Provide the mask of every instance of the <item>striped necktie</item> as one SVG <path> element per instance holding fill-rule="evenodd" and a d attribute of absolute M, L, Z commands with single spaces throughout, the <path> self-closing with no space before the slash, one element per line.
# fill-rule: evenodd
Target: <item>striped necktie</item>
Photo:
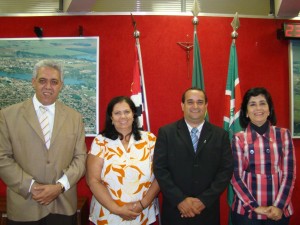
<path fill-rule="evenodd" d="M 49 149 L 50 145 L 50 132 L 49 119 L 47 113 L 47 108 L 43 106 L 40 106 L 41 115 L 40 116 L 39 121 L 44 135 L 44 139 L 47 149 Z"/>
<path fill-rule="evenodd" d="M 197 137 L 198 129 L 196 128 L 192 128 L 191 132 L 191 136 L 194 149 L 195 153 L 197 149 L 198 139 L 198 135 Z"/>

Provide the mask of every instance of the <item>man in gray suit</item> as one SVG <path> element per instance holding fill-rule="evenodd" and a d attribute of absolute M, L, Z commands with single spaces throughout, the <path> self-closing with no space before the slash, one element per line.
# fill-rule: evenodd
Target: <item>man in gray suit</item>
<path fill-rule="evenodd" d="M 57 63 L 51 60 L 42 60 L 35 65 L 32 81 L 33 88 L 35 89 L 35 95 L 30 99 L 3 109 L 0 112 L 0 177 L 7 186 L 7 207 L 8 225 L 76 225 L 77 191 L 76 184 L 85 172 L 86 148 L 84 127 L 81 114 L 63 104 L 57 100 L 59 93 L 63 86 L 63 72 L 61 66 Z M 40 124 L 39 119 L 41 112 L 40 107 L 46 107 L 47 123 L 49 143 L 45 139 L 43 129 Z"/>
<path fill-rule="evenodd" d="M 183 93 L 181 106 L 185 117 L 173 123 L 160 128 L 157 139 L 154 152 L 154 173 L 162 192 L 163 197 L 162 216 L 162 225 L 220 225 L 220 210 L 219 197 L 228 185 L 233 171 L 233 161 L 228 134 L 225 130 L 215 126 L 205 120 L 208 104 L 206 95 L 203 90 L 196 88 L 190 88 Z M 192 139 L 190 132 L 195 130 L 196 137 Z"/>

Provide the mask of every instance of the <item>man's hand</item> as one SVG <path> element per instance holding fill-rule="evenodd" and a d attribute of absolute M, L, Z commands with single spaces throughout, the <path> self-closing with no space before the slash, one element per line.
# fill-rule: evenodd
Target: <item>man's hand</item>
<path fill-rule="evenodd" d="M 30 191 L 32 195 L 36 195 L 40 193 L 40 191 L 36 190 L 35 186 L 36 187 L 42 185 L 36 182 L 34 182 L 31 187 L 31 190 Z"/>
<path fill-rule="evenodd" d="M 181 214 L 181 217 L 184 217 L 189 218 L 194 217 L 202 212 L 202 211 L 205 207 L 205 206 L 201 201 L 200 199 L 191 197 L 187 197 L 187 198 L 182 201 L 182 202 L 178 204 L 177 208 L 178 208 Z"/>
<path fill-rule="evenodd" d="M 40 184 L 34 185 L 36 183 L 34 183 L 31 188 L 32 198 L 40 204 L 43 205 L 47 205 L 49 204 L 61 194 L 61 185 L 59 184 L 54 184 L 44 185 Z"/>

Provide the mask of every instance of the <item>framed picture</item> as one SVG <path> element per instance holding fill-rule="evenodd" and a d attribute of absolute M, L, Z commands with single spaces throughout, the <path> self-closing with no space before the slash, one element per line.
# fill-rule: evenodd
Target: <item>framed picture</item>
<path fill-rule="evenodd" d="M 25 100 L 32 97 L 34 93 L 31 83 L 33 69 L 35 64 L 42 59 L 53 59 L 62 63 L 64 74 L 64 86 L 59 96 L 59 100 L 78 111 L 82 114 L 85 125 L 86 136 L 96 136 L 99 132 L 98 104 L 99 88 L 99 37 L 78 37 L 66 38 L 18 38 L 0 39 L 0 108 L 4 108 L 8 106 Z"/>
<path fill-rule="evenodd" d="M 292 137 L 295 138 L 300 138 L 300 41 L 295 40 L 291 40 L 289 46 L 289 50 L 290 72 L 290 89 L 291 93 L 290 94 L 291 124 L 291 129 Z"/>

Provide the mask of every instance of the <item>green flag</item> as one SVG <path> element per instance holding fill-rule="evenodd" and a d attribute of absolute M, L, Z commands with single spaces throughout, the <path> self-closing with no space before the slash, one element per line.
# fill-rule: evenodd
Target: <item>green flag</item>
<path fill-rule="evenodd" d="M 202 66 L 201 60 L 200 51 L 197 34 L 196 29 L 194 32 L 194 38 L 193 49 L 194 47 L 193 56 L 193 68 L 192 83 L 192 87 L 195 87 L 205 90 L 204 85 L 204 80 Z M 209 120 L 208 113 L 207 111 L 205 118 L 207 121 Z"/>
<path fill-rule="evenodd" d="M 229 61 L 227 81 L 225 95 L 225 105 L 224 122 L 223 126 L 225 130 L 229 132 L 229 137 L 231 141 L 233 134 L 242 130 L 239 121 L 240 108 L 242 100 L 238 75 L 238 63 L 237 59 L 236 46 L 234 40 L 231 45 Z M 229 184 L 227 194 L 227 201 L 230 207 L 231 207 L 233 200 L 233 189 L 231 184 Z M 230 214 L 229 216 L 229 220 L 228 224 L 230 225 L 232 224 Z"/>
<path fill-rule="evenodd" d="M 204 82 L 202 66 L 200 52 L 200 50 L 196 31 L 194 31 L 194 40 L 193 47 L 194 45 L 193 60 L 193 69 L 192 82 L 192 86 L 200 88 L 204 90 Z"/>

